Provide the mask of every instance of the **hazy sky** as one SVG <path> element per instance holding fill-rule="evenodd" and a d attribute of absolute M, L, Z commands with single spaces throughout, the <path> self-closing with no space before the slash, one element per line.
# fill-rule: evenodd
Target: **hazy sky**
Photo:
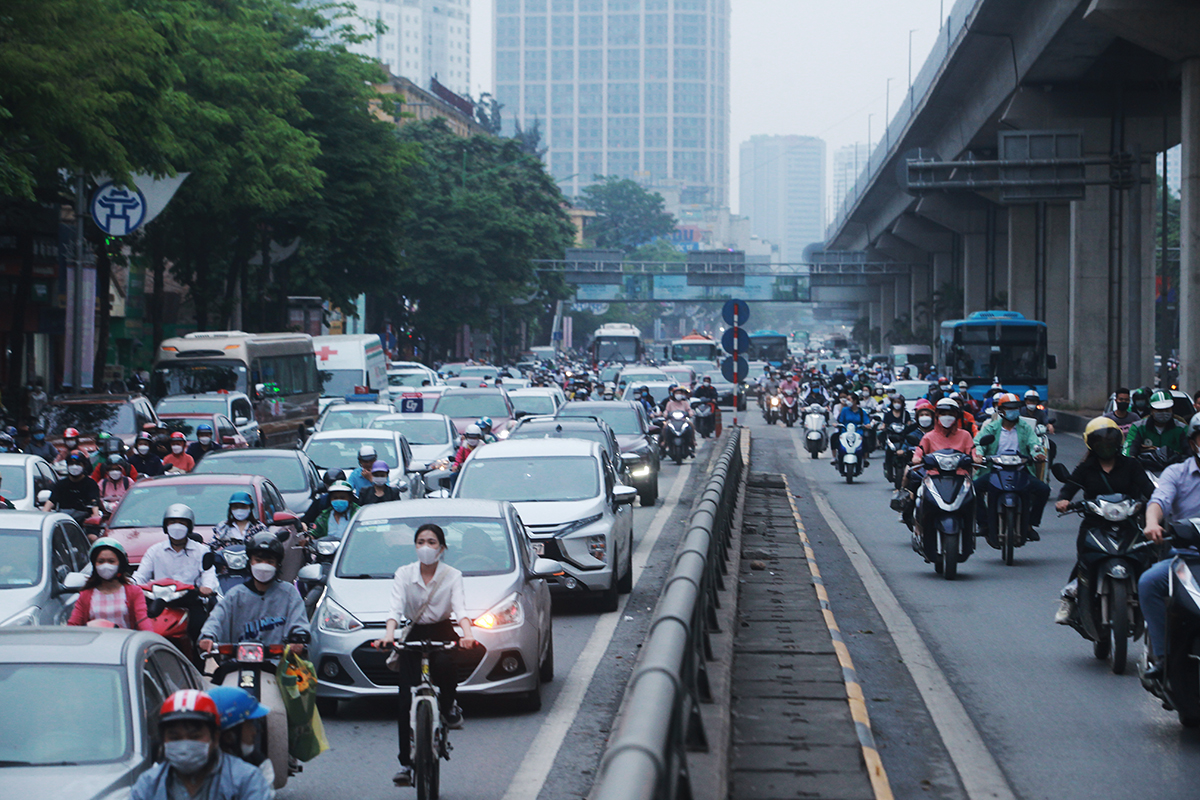
<path fill-rule="evenodd" d="M 816 136 L 826 140 L 829 165 L 835 148 L 866 141 L 869 114 L 872 140 L 877 142 L 883 126 L 888 77 L 891 77 L 891 112 L 906 95 L 909 65 L 909 32 L 912 28 L 912 74 L 918 73 L 939 30 L 941 15 L 953 5 L 953 0 L 732 0 L 731 61 L 731 206 L 737 211 L 739 145 L 754 134 L 794 134 Z M 493 0 L 471 0 L 471 82 L 473 92 L 493 91 L 492 64 Z"/>

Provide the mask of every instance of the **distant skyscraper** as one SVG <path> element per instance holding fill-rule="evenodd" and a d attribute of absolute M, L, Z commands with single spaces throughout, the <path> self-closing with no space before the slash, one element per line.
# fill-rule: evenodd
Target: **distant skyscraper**
<path fill-rule="evenodd" d="M 825 178 L 825 142 L 819 138 L 802 136 L 774 136 L 758 135 L 741 144 L 740 155 L 740 213 L 750 218 L 751 231 L 754 235 L 779 245 L 782 262 L 802 262 L 804 247 L 824 240 L 826 187 Z"/>
<path fill-rule="evenodd" d="M 372 34 L 375 22 L 381 22 L 387 27 L 387 32 L 349 48 L 354 51 L 371 57 L 388 66 L 392 74 L 408 78 L 422 88 L 429 89 L 431 78 L 436 76 L 439 82 L 456 93 L 464 95 L 470 91 L 470 0 L 353 0 L 357 13 L 366 21 L 358 26 L 361 33 Z"/>
<path fill-rule="evenodd" d="M 832 210 L 835 214 L 852 188 L 859 174 L 866 165 L 868 152 L 866 143 L 860 143 L 844 146 L 835 151 L 833 157 L 833 179 Z"/>
<path fill-rule="evenodd" d="M 712 208 L 727 205 L 729 105 L 729 0 L 496 0 L 495 96 L 503 105 L 504 133 L 511 133 L 517 120 L 527 129 L 536 119 L 540 122 L 550 170 L 568 195 L 576 195 L 598 174 L 633 178 L 650 185 L 672 184 Z"/>

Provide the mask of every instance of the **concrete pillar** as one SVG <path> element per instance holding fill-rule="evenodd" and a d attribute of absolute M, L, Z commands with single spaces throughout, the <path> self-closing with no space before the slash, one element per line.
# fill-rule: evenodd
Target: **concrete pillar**
<path fill-rule="evenodd" d="M 1037 319 L 1036 302 L 1036 206 L 1021 205 L 1008 208 L 1007 264 L 1008 264 L 1006 289 L 1008 297 L 1008 309 L 1022 313 L 1029 319 Z"/>
<path fill-rule="evenodd" d="M 1067 359 L 1071 349 L 1069 316 L 1071 252 L 1071 216 L 1070 207 L 1066 205 L 1048 206 L 1046 217 L 1046 308 L 1045 321 L 1048 327 L 1048 353 L 1057 355 L 1059 367 L 1048 372 L 1050 397 L 1063 398 L 1069 396 Z"/>
<path fill-rule="evenodd" d="M 881 296 L 881 320 L 880 325 L 881 337 L 891 330 L 898 315 L 896 304 L 897 293 L 896 288 L 896 281 L 892 279 L 886 279 L 880 284 Z M 886 343 L 881 339 L 881 345 Z"/>
<path fill-rule="evenodd" d="M 1088 187 L 1085 200 L 1071 203 L 1069 314 L 1069 352 L 1065 360 L 1060 356 L 1060 370 L 1065 366 L 1068 372 L 1068 399 L 1086 409 L 1101 409 L 1108 395 L 1108 320 L 1109 272 L 1108 233 L 1109 193 L 1106 187 Z M 1087 177 L 1107 177 L 1107 168 L 1088 167 Z"/>
<path fill-rule="evenodd" d="M 1155 350 L 1155 263 L 1157 243 L 1155 239 L 1156 221 L 1156 200 L 1152 184 L 1142 185 L 1140 210 L 1132 206 L 1133 194 L 1129 192 L 1126 213 L 1129 218 L 1126 228 L 1126 266 L 1124 274 L 1123 300 L 1124 304 L 1122 311 L 1124 321 L 1122 363 L 1125 367 L 1122 379 L 1125 385 L 1134 387 L 1154 384 L 1153 358 Z M 1133 292 L 1131 291 L 1133 278 L 1131 264 L 1133 243 L 1129 231 L 1135 222 L 1141 226 L 1141 323 L 1140 352 L 1133 352 L 1132 324 L 1135 316 L 1132 312 Z M 1145 165 L 1143 175 L 1147 177 L 1154 175 L 1154 165 Z M 1188 389 L 1192 384 L 1180 383 L 1186 390 L 1195 392 L 1200 386 Z M 1200 301 L 1200 296 L 1193 295 L 1193 301 Z"/>
<path fill-rule="evenodd" d="M 961 236 L 963 260 L 963 291 L 964 303 L 963 314 L 965 318 L 975 311 L 988 310 L 988 302 L 986 282 L 987 260 L 987 233 L 971 233 Z"/>
<path fill-rule="evenodd" d="M 995 211 L 995 228 L 992 246 L 992 271 L 990 286 L 992 296 L 988 298 L 989 308 L 993 306 L 993 300 L 1002 295 L 1007 295 L 1009 267 L 1008 262 L 1008 238 L 1009 216 L 1001 207 Z"/>
<path fill-rule="evenodd" d="M 913 319 L 912 310 L 912 274 L 899 276 L 894 283 L 895 297 L 895 314 L 897 318 L 907 317 L 910 325 Z"/>
<path fill-rule="evenodd" d="M 882 332 L 882 304 L 881 300 L 876 300 L 867 304 L 868 308 L 869 327 L 871 330 L 880 329 Z"/>
<path fill-rule="evenodd" d="M 1179 327 L 1180 385 L 1184 391 L 1193 392 L 1200 388 L 1200 58 L 1192 58 L 1182 62 L 1181 149 L 1180 270 Z M 1164 360 L 1170 354 L 1162 353 Z"/>
<path fill-rule="evenodd" d="M 953 264 L 952 254 L 947 252 L 932 253 L 932 261 L 933 277 L 932 292 L 940 292 L 945 285 L 954 285 Z"/>

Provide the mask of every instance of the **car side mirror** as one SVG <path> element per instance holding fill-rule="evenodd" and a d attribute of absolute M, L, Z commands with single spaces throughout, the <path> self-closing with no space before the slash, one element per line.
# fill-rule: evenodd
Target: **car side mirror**
<path fill-rule="evenodd" d="M 660 433 L 662 429 L 660 425 L 654 424 L 656 425 L 651 425 L 648 429 L 648 433 L 652 435 L 656 435 Z"/>
<path fill-rule="evenodd" d="M 641 462 L 641 456 L 635 453 L 621 453 L 621 460 L 627 465 L 632 465 Z"/>
<path fill-rule="evenodd" d="M 234 418 L 234 424 L 239 427 L 241 427 L 249 424 L 250 420 L 244 416 L 238 416 Z"/>
<path fill-rule="evenodd" d="M 995 442 L 996 440 L 995 436 L 991 434 L 988 434 L 980 438 L 979 444 L 985 446 L 989 446 Z"/>
<path fill-rule="evenodd" d="M 531 572 L 532 576 L 536 578 L 549 578 L 563 573 L 564 569 L 561 563 L 556 560 L 541 557 L 537 557 L 534 562 Z"/>
<path fill-rule="evenodd" d="M 407 483 L 401 483 L 396 487 L 397 491 L 401 493 L 405 493 L 409 492 L 410 488 Z"/>
<path fill-rule="evenodd" d="M 236 438 L 233 436 L 223 436 L 221 440 L 223 445 L 227 445 L 231 446 L 236 443 Z"/>
<path fill-rule="evenodd" d="M 312 563 L 301 567 L 297 574 L 299 580 L 312 583 L 322 580 L 322 564 L 318 563 Z"/>
<path fill-rule="evenodd" d="M 43 505 L 50 501 L 51 493 L 50 489 L 43 489 L 37 493 L 36 500 L 39 506 Z"/>
<path fill-rule="evenodd" d="M 276 511 L 272 517 L 272 524 L 276 526 L 294 526 L 299 524 L 300 520 L 295 514 L 289 511 Z"/>
<path fill-rule="evenodd" d="M 1051 463 L 1051 471 L 1056 479 L 1065 484 L 1070 482 L 1070 473 L 1066 466 L 1060 462 Z"/>
<path fill-rule="evenodd" d="M 637 490 L 633 487 L 620 485 L 613 488 L 613 494 L 614 502 L 619 505 L 632 504 L 637 496 Z"/>
<path fill-rule="evenodd" d="M 70 572 L 62 579 L 61 584 L 63 593 L 76 593 L 82 590 L 85 586 L 89 577 L 82 572 Z"/>

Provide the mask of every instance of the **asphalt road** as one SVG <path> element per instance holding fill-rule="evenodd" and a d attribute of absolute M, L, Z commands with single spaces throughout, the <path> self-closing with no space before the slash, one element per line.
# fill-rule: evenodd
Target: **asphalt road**
<path fill-rule="evenodd" d="M 1014 566 L 1006 568 L 983 539 L 954 582 L 945 581 L 910 548 L 910 534 L 888 507 L 889 493 L 878 457 L 853 485 L 846 485 L 826 458 L 814 462 L 795 448 L 801 429 L 767 428 L 760 415 L 751 415 L 753 472 L 787 472 L 814 546 L 833 606 L 861 678 L 880 751 L 897 797 L 966 797 L 962 771 L 987 773 L 989 758 L 998 766 L 999 791 L 985 796 L 1032 798 L 1131 798 L 1195 796 L 1194 777 L 1200 770 L 1200 733 L 1186 730 L 1141 687 L 1132 666 L 1123 677 L 1112 674 L 1106 662 L 1093 659 L 1091 645 L 1070 628 L 1052 624 L 1060 590 L 1072 568 L 1078 516 L 1059 517 L 1048 507 L 1041 529 L 1042 539 L 1018 550 Z M 932 655 L 934 664 L 907 664 L 834 530 L 837 522 L 822 515 L 821 498 L 859 543 Z M 937 726 L 910 672 L 939 671 L 950 687 L 940 696 L 933 694 L 937 707 L 957 698 L 986 749 L 983 758 L 972 758 L 961 728 Z M 1072 467 L 1085 451 L 1078 436 L 1058 435 L 1058 459 Z M 1141 654 L 1141 643 L 1132 643 L 1129 657 Z M 1052 501 L 1059 486 L 1052 480 Z"/>
<path fill-rule="evenodd" d="M 561 800 L 583 797 L 589 789 L 618 706 L 676 546 L 714 445 L 706 441 L 699 449 L 696 468 L 690 460 L 681 467 L 665 462 L 660 475 L 660 496 L 654 508 L 635 507 L 634 526 L 636 585 L 617 612 L 603 614 L 579 600 L 556 598 L 554 606 L 555 680 L 544 687 L 542 711 L 527 713 L 502 699 L 462 698 L 466 728 L 451 733 L 452 758 L 441 767 L 441 796 L 453 800 Z M 323 719 L 331 748 L 308 765 L 277 795 L 283 800 L 351 797 L 360 800 L 415 797 L 415 790 L 393 788 L 397 747 L 395 701 L 390 697 L 341 703 L 336 717 Z"/>

